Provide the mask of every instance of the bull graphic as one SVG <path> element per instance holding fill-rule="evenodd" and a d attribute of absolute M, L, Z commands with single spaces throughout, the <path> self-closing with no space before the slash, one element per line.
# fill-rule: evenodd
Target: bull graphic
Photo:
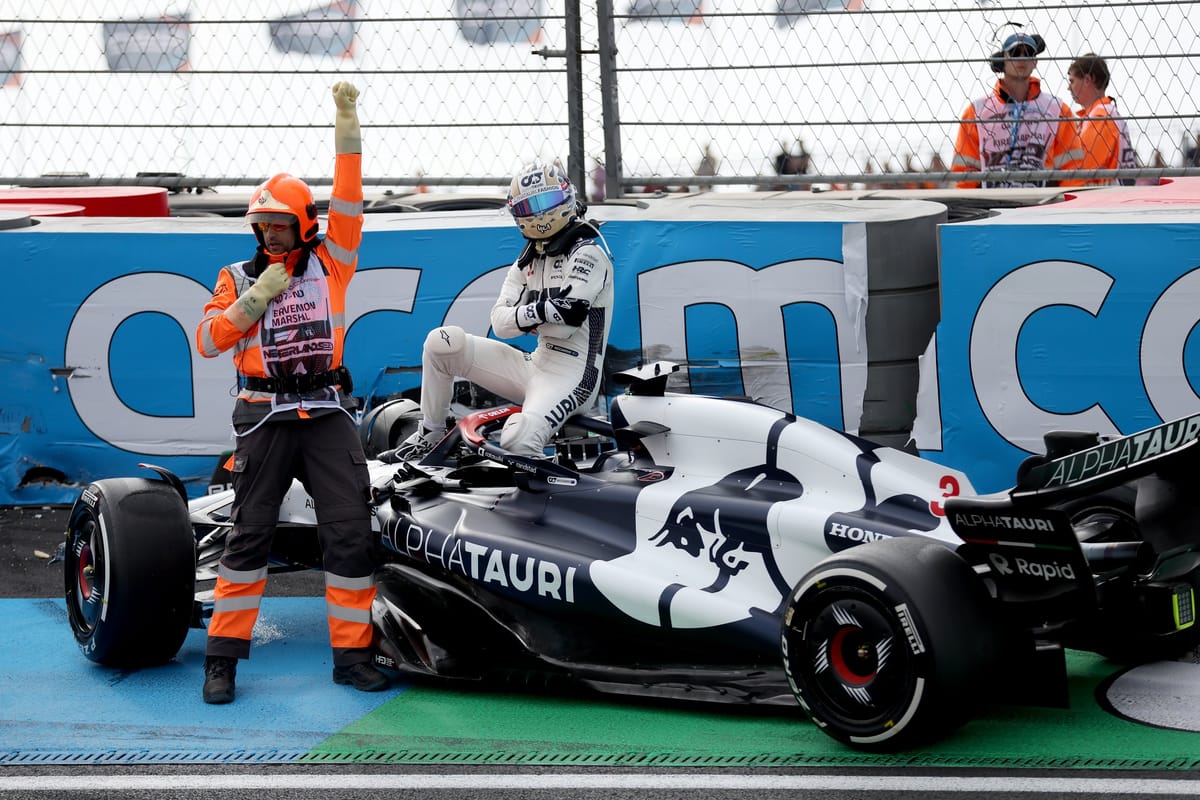
<path fill-rule="evenodd" d="M 771 504 L 797 498 L 799 484 L 793 476 L 779 469 L 764 465 L 739 470 L 724 477 L 713 485 L 686 493 L 673 506 L 661 530 L 650 538 L 651 545 L 662 548 L 675 548 L 694 558 L 705 558 L 716 567 L 716 576 L 707 586 L 697 587 L 700 591 L 714 593 L 724 590 L 731 580 L 756 561 L 760 563 L 781 596 L 791 589 L 776 563 L 768 529 L 768 514 Z M 685 586 L 675 583 L 664 591 L 659 604 L 660 620 L 663 627 L 670 627 L 670 603 L 675 594 Z"/>
<path fill-rule="evenodd" d="M 777 562 L 769 525 L 773 504 L 797 499 L 804 490 L 794 476 L 770 462 L 734 470 L 715 482 L 702 485 L 679 475 L 646 487 L 639 494 L 635 550 L 612 560 L 592 563 L 589 574 L 595 587 L 626 614 L 662 628 L 689 629 L 715 627 L 759 616 L 758 612 L 773 613 L 790 588 Z"/>

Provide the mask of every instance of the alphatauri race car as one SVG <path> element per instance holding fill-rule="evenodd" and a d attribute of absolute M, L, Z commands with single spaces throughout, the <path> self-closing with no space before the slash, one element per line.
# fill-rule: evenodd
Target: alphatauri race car
<path fill-rule="evenodd" d="M 578 416 L 563 429 L 554 458 L 534 459 L 510 454 L 495 443 L 500 425 L 519 408 L 507 404 L 466 414 L 419 463 L 372 458 L 373 523 L 378 535 L 375 662 L 412 680 L 580 687 L 619 694 L 728 703 L 784 705 L 803 710 L 828 735 L 860 749 L 899 750 L 949 734 L 994 700 L 1053 705 L 1066 703 L 1065 648 L 1089 650 L 1129 662 L 1182 655 L 1200 641 L 1193 606 L 1200 575 L 1199 494 L 1189 488 L 1196 469 L 1200 414 L 1115 439 L 1077 431 L 1047 434 L 1047 452 L 1021 464 L 1013 490 L 979 497 L 964 473 L 742 398 L 718 398 L 667 391 L 674 365 L 659 362 L 617 375 L 628 387 L 611 401 L 608 418 Z M 99 480 L 85 487 L 71 512 L 64 553 L 66 606 L 75 638 L 87 659 L 124 667 L 158 664 L 175 657 L 190 627 L 204 627 L 211 612 L 211 584 L 230 524 L 231 491 L 188 500 L 183 483 L 166 470 L 145 465 L 154 475 Z M 270 570 L 320 568 L 314 512 L 302 485 L 294 484 L 281 509 Z M 374 418 L 390 443 L 420 415 L 410 399 Z"/>

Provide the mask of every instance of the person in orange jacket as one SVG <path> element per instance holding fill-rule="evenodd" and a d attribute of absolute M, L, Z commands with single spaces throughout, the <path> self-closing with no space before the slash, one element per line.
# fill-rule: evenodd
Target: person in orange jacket
<path fill-rule="evenodd" d="M 1106 94 L 1111 74 L 1104 59 L 1093 53 L 1088 53 L 1072 62 L 1068 69 L 1069 88 L 1073 99 L 1079 106 L 1079 137 L 1082 153 L 1080 168 L 1085 171 L 1102 169 L 1135 168 L 1139 166 L 1136 152 L 1133 147 L 1126 122 L 1120 117 L 1114 99 Z M 1063 181 L 1062 186 L 1107 185 L 1118 183 L 1112 178 L 1083 178 Z M 1134 179 L 1122 179 L 1120 183 L 1133 186 Z"/>
<path fill-rule="evenodd" d="M 981 181 L 960 181 L 957 188 L 1031 187 L 1052 185 L 1045 181 L 1010 180 L 1001 173 L 1018 170 L 1076 169 L 1082 158 L 1070 108 L 1056 97 L 1042 91 L 1040 81 L 1032 75 L 1037 63 L 1036 56 L 1045 50 L 1045 43 L 1041 36 L 1020 32 L 1007 36 L 1000 50 L 991 56 L 992 70 L 1001 75 L 991 93 L 973 101 L 961 115 L 951 172 L 997 172 L 996 177 Z"/>
<path fill-rule="evenodd" d="M 207 639 L 203 698 L 206 703 L 228 703 L 234 699 L 237 659 L 247 658 L 266 581 L 269 551 L 283 497 L 297 477 L 314 500 L 323 561 L 334 682 L 370 692 L 386 688 L 389 679 L 371 663 L 373 632 L 371 608 L 375 595 L 373 547 L 366 460 L 355 423 L 351 379 L 343 363 L 346 292 L 357 266 L 363 223 L 361 137 L 357 109 L 358 89 L 341 81 L 332 90 L 335 107 L 335 166 L 325 238 L 318 237 L 317 208 L 309 186 L 286 172 L 273 176 L 254 191 L 246 215 L 259 244 L 252 260 L 223 266 L 195 337 L 200 354 L 210 358 L 232 349 L 239 389 L 232 417 L 234 437 L 232 526 L 219 566 Z"/>

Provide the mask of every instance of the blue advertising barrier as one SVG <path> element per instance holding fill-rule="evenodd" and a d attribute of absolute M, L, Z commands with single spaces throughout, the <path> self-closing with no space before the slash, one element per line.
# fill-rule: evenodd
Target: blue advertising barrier
<path fill-rule="evenodd" d="M 139 474 L 139 462 L 158 464 L 179 474 L 193 497 L 203 493 L 221 454 L 232 448 L 230 421 L 235 381 L 231 357 L 200 358 L 193 336 L 220 266 L 251 257 L 254 241 L 241 221 L 217 218 L 75 218 L 41 219 L 38 225 L 0 230 L 0 253 L 10 294 L 9 321 L 0 337 L 0 504 L 70 503 L 86 483 L 103 477 Z M 935 273 L 935 232 L 945 207 L 921 201 L 845 202 L 733 197 L 650 202 L 646 207 L 599 207 L 594 210 L 615 260 L 615 300 L 608 373 L 654 357 L 689 363 L 687 389 L 717 394 L 744 394 L 844 430 L 858 432 L 868 391 L 870 283 L 897 253 L 909 253 Z M 356 379 L 355 394 L 369 401 L 419 385 L 420 346 L 428 330 L 447 322 L 488 335 L 488 313 L 506 269 L 523 244 L 509 218 L 494 211 L 367 215 L 359 266 L 347 300 L 346 362 Z M 931 327 L 937 320 L 922 301 L 920 320 L 898 310 L 896 298 L 880 294 L 876 306 L 907 326 Z M 896 338 L 877 325 L 873 340 L 894 345 Z M 896 397 L 899 408 L 913 407 L 912 396 Z M 534 342 L 526 337 L 513 343 L 529 350 Z M 888 386 L 877 381 L 876 392 L 886 399 Z M 927 285 L 911 296 L 932 296 Z"/>
<path fill-rule="evenodd" d="M 1056 205 L 1005 210 L 988 218 L 940 228 L 942 305 L 936 339 L 923 360 L 914 438 L 922 455 L 968 472 L 978 492 L 1000 491 L 1013 485 L 1016 467 L 1027 455 L 1044 453 L 1043 434 L 1053 430 L 1085 430 L 1103 434 L 1130 433 L 1200 411 L 1200 337 L 1194 335 L 1200 316 L 1200 178 L 1165 181 L 1163 186 L 1107 189 L 1078 195 Z"/>

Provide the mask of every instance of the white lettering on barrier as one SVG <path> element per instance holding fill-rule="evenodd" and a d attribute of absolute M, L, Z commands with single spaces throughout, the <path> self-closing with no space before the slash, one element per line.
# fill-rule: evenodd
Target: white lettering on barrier
<path fill-rule="evenodd" d="M 97 288 L 81 305 L 67 332 L 64 355 L 66 366 L 75 369 L 68 383 L 73 403 L 83 424 L 101 439 L 118 448 L 145 455 L 217 455 L 229 447 L 230 416 L 233 402 L 229 389 L 233 381 L 233 370 L 228 354 L 208 360 L 195 352 L 194 335 L 212 290 L 185 276 L 162 272 L 144 272 L 121 276 Z M 111 342 L 122 324 L 140 313 L 155 313 L 168 316 L 179 325 L 189 363 L 193 414 L 189 416 L 158 416 L 141 413 L 129 407 L 119 396 L 109 368 Z M 346 329 L 357 319 L 375 311 L 411 311 L 420 270 L 403 268 L 379 268 L 360 271 L 352 282 L 347 297 Z M 159 365 L 148 364 L 142 368 L 158 371 Z M 148 298 L 154 298 L 153 308 L 147 308 Z"/>
<path fill-rule="evenodd" d="M 67 334 L 66 363 L 78 372 L 69 384 L 73 402 L 82 421 L 96 436 L 124 450 L 147 455 L 216 455 L 229 447 L 232 371 L 228 357 L 201 358 L 193 347 L 194 332 L 211 289 L 183 275 L 146 272 L 122 276 L 99 288 L 83 303 Z M 683 315 L 688 305 L 706 301 L 731 306 L 743 360 L 743 374 L 747 389 L 778 407 L 792 408 L 790 376 L 778 360 L 762 364 L 761 351 L 782 349 L 785 339 L 782 313 L 763 313 L 766 299 L 777 309 L 799 303 L 813 303 L 827 310 L 835 326 L 841 362 L 843 410 L 848 428 L 857 427 L 866 379 L 865 332 L 842 263 L 809 258 L 776 264 L 759 270 L 734 262 L 684 262 L 644 273 L 638 290 L 644 295 L 660 293 L 664 299 L 679 297 L 678 303 L 646 313 L 641 322 L 644 342 L 661 342 L 677 357 L 687 358 Z M 110 344 L 123 321 L 151 309 L 145 308 L 147 296 L 157 298 L 153 312 L 168 315 L 178 323 L 188 351 L 193 416 L 154 416 L 137 412 L 122 402 L 107 367 Z M 346 323 L 350 341 L 354 321 L 376 311 L 412 311 L 420 270 L 415 268 L 373 268 L 359 271 L 348 289 Z M 444 318 L 444 324 L 456 324 L 477 335 L 487 335 L 490 327 L 486 313 L 503 280 L 507 266 L 480 275 L 459 293 Z M 696 286 L 706 295 L 682 297 L 669 286 Z M 754 290 L 730 291 L 753 281 Z"/>
<path fill-rule="evenodd" d="M 1140 341 L 1140 371 L 1147 395 L 1159 418 L 1165 421 L 1182 417 L 1195 413 L 1198 403 L 1197 393 L 1186 372 L 1180 367 L 1187 342 L 1200 318 L 1197 301 L 1200 296 L 1200 269 L 1195 269 L 1175 280 L 1157 299 L 1145 320 Z"/>
<path fill-rule="evenodd" d="M 686 311 L 699 304 L 711 304 L 729 308 L 735 319 L 743 384 L 748 394 L 775 408 L 794 409 L 787 356 L 762 361 L 763 352 L 782 353 L 786 348 L 783 308 L 808 302 L 826 309 L 834 326 L 840 361 L 843 430 L 856 433 L 861 419 L 867 372 L 865 254 L 861 265 L 853 255 L 856 249 L 846 242 L 846 264 L 824 259 L 801 259 L 777 263 L 757 270 L 744 264 L 721 260 L 683 262 L 646 270 L 637 277 L 643 348 L 652 342 L 660 359 L 687 361 Z M 844 237 L 853 236 L 859 225 L 847 224 Z M 861 287 L 856 285 L 856 276 L 861 268 Z M 648 305 L 643 298 L 654 298 Z"/>
<path fill-rule="evenodd" d="M 67 333 L 64 352 L 65 366 L 74 369 L 68 381 L 72 401 L 83 424 L 99 438 L 123 450 L 150 455 L 217 455 L 229 446 L 231 364 L 225 359 L 204 359 L 194 350 L 194 332 L 201 318 L 203 307 L 211 296 L 211 289 L 185 276 L 161 272 L 147 272 L 124 275 L 96 288 L 80 306 Z M 171 417 L 143 414 L 129 407 L 116 392 L 109 363 L 111 343 L 122 324 L 140 313 L 158 313 L 172 318 L 181 328 L 182 356 L 189 358 L 193 415 Z M 157 364 L 144 364 L 140 368 L 160 372 Z M 227 398 L 229 402 L 213 402 L 213 398 Z"/>
<path fill-rule="evenodd" d="M 1043 431 L 1065 429 L 1096 431 L 1107 436 L 1121 433 L 1098 398 L 1093 406 L 1072 414 L 1053 413 L 1035 404 L 1025 393 L 1017 360 L 1017 341 L 1021 330 L 1040 310 L 1052 306 L 1072 306 L 1096 317 L 1113 290 L 1113 277 L 1090 265 L 1059 261 L 1045 261 L 1027 265 L 1006 275 L 991 288 L 981 303 L 972 324 L 970 357 L 972 385 L 984 416 L 1004 440 L 1030 453 L 1044 452 Z M 1138 371 L 1148 399 L 1160 419 L 1166 421 L 1194 414 L 1200 398 L 1186 372 L 1180 368 L 1187 342 L 1200 318 L 1195 298 L 1200 295 L 1200 268 L 1180 276 L 1156 299 L 1141 328 Z M 1172 449 L 1170 442 L 1155 442 L 1148 438 L 1128 443 L 1129 452 L 1098 454 L 1113 460 L 1113 464 L 1091 464 L 1088 469 L 1101 471 L 1149 456 L 1158 448 Z"/>
<path fill-rule="evenodd" d="M 490 330 L 490 310 L 502 287 L 508 268 L 504 266 L 485 273 L 474 279 L 459 293 L 447 312 L 441 324 L 458 326 L 467 332 L 480 336 L 487 336 Z"/>
<path fill-rule="evenodd" d="M 1046 430 L 1069 429 L 1113 433 L 1117 427 L 1098 403 L 1076 414 L 1059 414 L 1048 411 L 1034 404 L 1023 390 L 1017 356 L 1017 342 L 1021 331 L 1030 318 L 1046 307 L 1068 305 L 1079 308 L 1095 317 L 1113 285 L 1113 277 L 1088 265 L 1059 261 L 1046 261 L 1017 269 L 998 281 L 983 299 L 973 321 L 970 351 L 971 378 L 981 411 L 1000 437 L 1028 452 L 1043 452 L 1041 433 Z"/>
<path fill-rule="evenodd" d="M 186 276 L 162 272 L 145 272 L 119 276 L 89 294 L 73 318 L 64 345 L 64 366 L 74 370 L 67 384 L 82 423 L 99 438 L 123 450 L 146 455 L 216 455 L 228 448 L 231 372 L 228 358 L 202 359 L 193 349 L 194 330 L 211 289 Z M 798 303 L 815 303 L 828 311 L 836 327 L 841 359 L 843 409 L 848 430 L 857 424 L 866 377 L 866 349 L 841 263 L 809 258 L 757 269 L 729 261 L 684 262 L 646 271 L 639 276 L 638 295 L 656 297 L 656 307 L 641 312 L 642 341 L 660 344 L 666 353 L 686 357 L 685 311 L 699 301 L 723 305 L 733 311 L 746 389 L 782 408 L 793 407 L 787 366 L 760 363 L 762 348 L 781 348 L 786 341 L 781 314 L 764 313 L 764 297 L 775 309 Z M 1099 402 L 1076 414 L 1057 414 L 1036 406 L 1022 390 L 1016 343 L 1021 328 L 1044 307 L 1070 305 L 1096 317 L 1114 283 L 1110 275 L 1085 264 L 1051 261 L 1029 264 L 1005 276 L 985 295 L 974 321 L 971 342 L 971 381 L 987 420 L 1004 440 L 1028 452 L 1042 452 L 1041 431 L 1053 429 L 1094 430 L 1105 434 L 1119 432 Z M 121 400 L 109 369 L 110 347 L 122 324 L 141 313 L 163 314 L 176 322 L 187 345 L 193 416 L 163 416 L 140 413 Z M 1142 328 L 1140 373 L 1152 405 L 1164 420 L 1194 412 L 1198 397 L 1179 365 L 1183 348 L 1198 318 L 1194 299 L 1200 292 L 1200 269 L 1177 279 L 1156 301 Z M 420 269 L 383 267 L 361 270 L 351 284 L 347 302 L 347 327 L 373 311 L 412 311 Z M 486 336 L 487 317 L 479 307 L 491 303 L 507 267 L 482 274 L 458 294 L 444 321 Z M 700 294 L 685 296 L 668 288 L 683 285 L 700 288 Z M 754 291 L 728 290 L 753 279 Z M 146 308 L 148 296 L 156 298 L 153 309 Z"/>

